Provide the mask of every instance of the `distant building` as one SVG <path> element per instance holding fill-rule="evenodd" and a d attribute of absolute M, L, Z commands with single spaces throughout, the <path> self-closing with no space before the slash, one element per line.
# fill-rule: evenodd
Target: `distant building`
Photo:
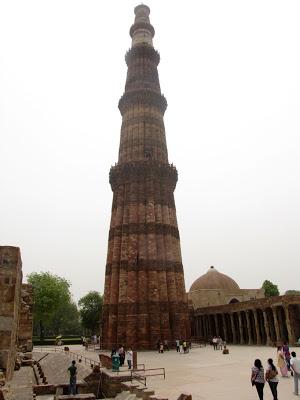
<path fill-rule="evenodd" d="M 215 306 L 252 300 L 265 297 L 263 289 L 240 289 L 238 284 L 233 279 L 226 275 L 217 271 L 212 265 L 207 272 L 207 273 L 199 277 L 192 285 L 188 294 L 189 300 L 192 304 L 194 309 L 201 307 Z"/>
<path fill-rule="evenodd" d="M 293 345 L 300 336 L 300 296 L 296 295 L 269 297 L 264 297 L 263 289 L 240 289 L 238 284 L 233 279 L 211 267 L 208 272 L 197 279 L 192 285 L 188 294 L 192 334 L 195 340 L 202 339 L 207 340 L 214 336 L 221 336 L 227 343 L 242 344 L 273 345 L 281 344 L 286 341 Z"/>

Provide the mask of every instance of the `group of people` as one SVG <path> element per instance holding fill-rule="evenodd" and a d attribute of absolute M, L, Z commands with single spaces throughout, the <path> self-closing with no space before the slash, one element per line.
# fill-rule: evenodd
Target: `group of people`
<path fill-rule="evenodd" d="M 224 348 L 222 347 L 226 345 L 226 344 L 220 336 L 214 336 L 211 341 L 210 343 L 213 345 L 213 349 L 216 350 L 221 350 Z"/>
<path fill-rule="evenodd" d="M 176 345 L 176 350 L 178 353 L 185 354 L 189 352 L 189 347 L 190 349 L 189 343 L 185 340 L 180 340 L 178 339 L 175 341 Z M 162 354 L 165 350 L 169 351 L 169 343 L 167 339 L 163 340 L 165 341 L 159 340 L 157 343 L 157 347 L 158 353 Z"/>
<path fill-rule="evenodd" d="M 119 365 L 122 366 L 123 366 L 125 362 L 125 358 L 126 358 L 128 366 L 128 370 L 132 368 L 133 356 L 133 352 L 131 348 L 129 346 L 127 350 L 126 351 L 123 345 L 119 345 L 119 347 L 117 348 L 113 348 L 111 352 L 111 357 L 116 356 L 120 357 L 119 358 Z"/>
<path fill-rule="evenodd" d="M 284 346 L 279 346 L 277 350 L 277 364 L 278 370 L 275 365 L 274 364 L 273 359 L 269 358 L 267 361 L 267 366 L 265 372 L 260 359 L 256 359 L 252 368 L 251 375 L 251 380 L 252 386 L 255 386 L 260 400 L 263 400 L 264 388 L 265 382 L 268 382 L 273 398 L 273 400 L 278 400 L 277 387 L 279 382 L 278 375 L 279 375 L 278 371 L 279 368 L 282 377 L 288 377 L 288 370 L 294 378 L 294 394 L 298 396 L 298 382 L 300 378 L 300 360 L 293 351 L 290 354 L 289 347 L 285 342 Z"/>

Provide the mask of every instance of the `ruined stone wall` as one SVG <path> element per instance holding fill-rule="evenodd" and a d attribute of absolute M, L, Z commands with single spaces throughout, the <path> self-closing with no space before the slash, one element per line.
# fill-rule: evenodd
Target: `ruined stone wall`
<path fill-rule="evenodd" d="M 17 334 L 19 318 L 19 314 L 22 276 L 22 264 L 21 260 L 20 249 L 16 247 L 6 246 L 0 246 L 0 369 L 4 369 L 6 380 L 10 380 L 12 377 L 15 365 L 17 342 Z"/>
<path fill-rule="evenodd" d="M 32 342 L 33 320 L 32 310 L 33 308 L 33 287 L 29 284 L 22 284 L 21 289 L 21 297 L 19 318 L 18 339 L 18 349 L 23 352 L 32 351 Z"/>

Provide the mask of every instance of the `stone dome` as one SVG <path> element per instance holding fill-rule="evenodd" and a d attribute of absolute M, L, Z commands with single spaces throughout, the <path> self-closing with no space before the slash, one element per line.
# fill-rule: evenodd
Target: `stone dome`
<path fill-rule="evenodd" d="M 226 275 L 217 271 L 212 265 L 207 272 L 207 273 L 199 277 L 191 286 L 190 291 L 205 289 L 210 289 L 231 290 L 238 290 L 240 289 L 237 283 L 233 279 Z"/>

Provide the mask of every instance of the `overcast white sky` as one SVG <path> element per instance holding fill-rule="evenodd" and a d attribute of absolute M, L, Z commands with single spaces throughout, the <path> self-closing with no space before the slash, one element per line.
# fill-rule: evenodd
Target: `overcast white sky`
<path fill-rule="evenodd" d="M 157 31 L 153 42 L 161 55 L 159 71 L 162 90 L 169 103 L 165 119 L 169 158 L 178 168 L 179 180 L 175 194 L 187 288 L 212 265 L 236 280 L 242 288 L 258 288 L 266 278 L 278 283 L 281 293 L 287 289 L 300 289 L 299 271 L 300 259 L 300 161 L 299 152 L 300 138 L 300 4 L 299 0 L 272 0 L 152 1 L 145 3 L 151 7 L 151 21 Z M 129 27 L 133 22 L 135 1 L 13 0 L 0 2 L 0 244 L 21 247 L 24 275 L 34 271 L 49 271 L 70 279 L 76 300 L 90 290 L 103 290 L 112 194 L 108 180 L 109 167 L 117 161 L 121 120 L 117 105 L 125 84 L 126 72 L 124 54 L 130 46 Z"/>

